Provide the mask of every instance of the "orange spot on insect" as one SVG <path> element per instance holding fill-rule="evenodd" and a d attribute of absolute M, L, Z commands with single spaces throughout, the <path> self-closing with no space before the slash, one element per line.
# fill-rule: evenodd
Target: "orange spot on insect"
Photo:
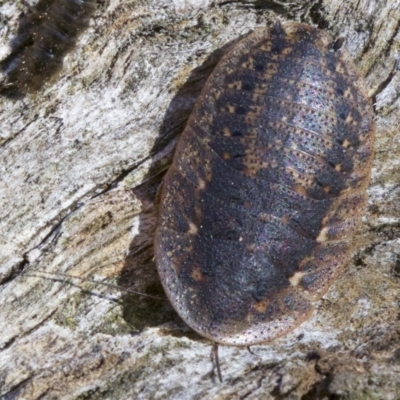
<path fill-rule="evenodd" d="M 353 118 L 351 114 L 352 113 L 349 113 L 346 118 L 345 121 L 346 123 L 350 123 L 353 122 Z"/>
<path fill-rule="evenodd" d="M 263 301 L 258 302 L 253 305 L 254 310 L 259 313 L 265 313 L 269 304 L 270 303 L 266 300 L 261 300 Z"/>
<path fill-rule="evenodd" d="M 307 191 L 306 188 L 300 185 L 296 185 L 294 188 L 294 191 L 299 194 L 305 196 L 307 195 Z"/>
<path fill-rule="evenodd" d="M 317 238 L 316 239 L 317 242 L 324 242 L 328 240 L 328 228 L 324 227 L 320 232 Z"/>
<path fill-rule="evenodd" d="M 282 55 L 286 55 L 290 54 L 293 50 L 293 48 L 291 47 L 287 47 L 283 49 L 281 53 Z"/>
<path fill-rule="evenodd" d="M 228 127 L 224 127 L 223 129 L 223 133 L 225 137 L 231 137 L 231 131 Z"/>
<path fill-rule="evenodd" d="M 342 144 L 343 147 L 346 148 L 350 147 L 351 144 L 350 141 L 349 141 L 346 139 L 345 139 Z"/>
<path fill-rule="evenodd" d="M 325 186 L 324 185 L 323 190 L 325 193 L 330 193 L 331 189 L 331 187 L 329 186 Z"/>
<path fill-rule="evenodd" d="M 192 279 L 193 279 L 198 282 L 198 281 L 202 281 L 204 279 L 203 275 L 199 266 L 194 266 L 196 267 L 193 267 L 191 275 Z"/>
<path fill-rule="evenodd" d="M 188 234 L 192 235 L 196 235 L 198 232 L 198 228 L 193 222 L 189 222 L 189 227 Z"/>
<path fill-rule="evenodd" d="M 292 286 L 298 286 L 302 278 L 304 277 L 305 273 L 303 272 L 297 272 L 289 278 L 289 280 Z"/>

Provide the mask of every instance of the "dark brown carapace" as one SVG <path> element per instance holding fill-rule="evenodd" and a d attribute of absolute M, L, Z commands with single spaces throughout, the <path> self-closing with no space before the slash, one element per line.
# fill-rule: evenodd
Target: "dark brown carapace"
<path fill-rule="evenodd" d="M 321 298 L 348 260 L 351 240 L 363 214 L 370 174 L 374 135 L 373 110 L 365 89 L 347 52 L 337 46 L 327 33 L 306 25 L 294 22 L 276 26 L 270 30 L 257 30 L 239 43 L 221 60 L 208 80 L 178 144 L 173 163 L 166 176 L 162 188 L 159 223 L 155 241 L 156 262 L 163 285 L 172 304 L 184 321 L 198 333 L 219 343 L 242 346 L 268 341 L 293 329 L 308 317 L 312 310 L 311 302 Z"/>

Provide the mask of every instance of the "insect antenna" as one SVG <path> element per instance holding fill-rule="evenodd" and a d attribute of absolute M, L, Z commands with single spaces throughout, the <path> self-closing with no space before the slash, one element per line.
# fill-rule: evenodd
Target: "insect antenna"
<path fill-rule="evenodd" d="M 103 285 L 103 286 L 123 291 L 144 297 L 155 299 L 157 300 L 168 301 L 168 299 L 162 297 L 146 294 L 139 291 L 136 291 L 132 289 L 122 287 L 118 285 L 104 282 L 101 282 L 86 278 L 84 278 L 70 274 L 64 273 L 56 273 L 40 270 L 36 270 L 28 273 L 24 273 L 25 276 L 29 276 L 46 278 L 46 274 L 55 277 L 63 277 L 78 280 L 82 282 L 88 282 Z M 65 279 L 64 282 L 68 282 Z M 47 278 L 50 279 L 52 278 Z"/>

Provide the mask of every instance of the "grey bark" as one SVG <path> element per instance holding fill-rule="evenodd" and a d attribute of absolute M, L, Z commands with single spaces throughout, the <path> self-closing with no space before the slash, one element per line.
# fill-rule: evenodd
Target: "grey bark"
<path fill-rule="evenodd" d="M 400 399 L 400 129 L 398 52 L 400 37 L 400 0 L 296 1 L 118 0 L 100 2 L 87 30 L 81 36 L 75 49 L 66 56 L 61 74 L 39 92 L 19 100 L 0 97 L 0 398 L 9 399 L 311 399 Z M 251 348 L 256 356 L 241 348 L 220 346 L 220 359 L 224 382 L 217 381 L 210 343 L 189 330 L 166 302 L 103 286 L 99 282 L 112 283 L 155 296 L 163 296 L 153 260 L 152 238 L 156 221 L 154 200 L 162 175 L 171 160 L 174 144 L 211 69 L 230 44 L 256 27 L 272 25 L 277 19 L 302 21 L 327 30 L 335 37 L 342 37 L 366 82 L 376 110 L 377 138 L 367 214 L 355 241 L 353 258 L 329 292 L 316 304 L 313 316 L 293 332 L 268 344 Z M 0 5 L 0 59 L 7 55 L 9 40 L 16 34 L 19 14 L 27 8 L 25 4 L 4 0 Z M 64 273 L 87 279 L 83 281 L 60 275 Z"/>

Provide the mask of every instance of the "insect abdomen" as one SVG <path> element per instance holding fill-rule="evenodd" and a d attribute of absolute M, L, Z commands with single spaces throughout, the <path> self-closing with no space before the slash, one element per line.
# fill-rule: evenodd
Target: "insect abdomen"
<path fill-rule="evenodd" d="M 206 337 L 225 344 L 248 345 L 272 339 L 298 326 L 311 313 L 310 301 L 320 299 L 348 259 L 351 238 L 360 221 L 366 201 L 365 191 L 369 181 L 373 142 L 373 114 L 363 86 L 345 50 L 335 51 L 332 39 L 323 32 L 303 24 L 289 23 L 272 29 L 256 31 L 241 42 L 219 63 L 206 84 L 179 142 L 173 163 L 164 181 L 158 230 L 156 236 L 156 259 L 160 276 L 167 294 L 176 310 L 191 327 Z"/>

